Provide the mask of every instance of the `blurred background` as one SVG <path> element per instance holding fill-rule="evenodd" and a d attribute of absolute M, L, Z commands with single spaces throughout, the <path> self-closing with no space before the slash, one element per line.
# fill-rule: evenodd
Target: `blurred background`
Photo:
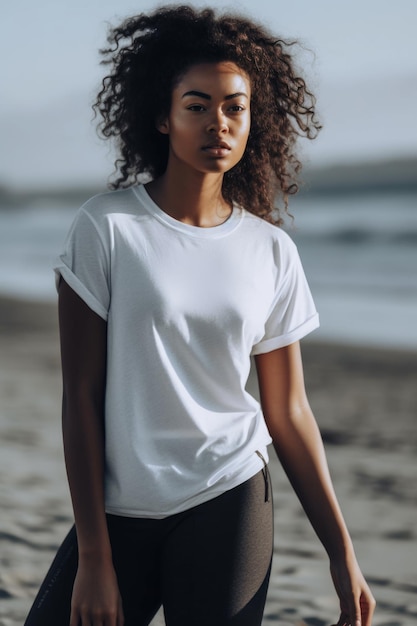
<path fill-rule="evenodd" d="M 283 2 L 276 0 L 259 0 L 255 5 L 249 0 L 228 3 L 214 1 L 213 5 L 241 10 L 268 24 L 273 31 L 302 42 L 298 61 L 318 97 L 318 110 L 325 129 L 315 142 L 300 141 L 300 150 L 306 164 L 304 171 L 305 191 L 290 205 L 296 220 L 295 236 L 320 310 L 322 325 L 317 338 L 417 348 L 417 334 L 414 323 L 417 300 L 416 258 L 417 228 L 417 127 L 415 117 L 417 94 L 417 40 L 415 36 L 417 5 L 413 0 L 395 2 L 373 0 L 338 3 L 331 0 Z M 1 25 L 2 95 L 0 102 L 0 293 L 35 299 L 54 299 L 55 295 L 49 268 L 76 209 L 87 196 L 105 188 L 113 167 L 114 154 L 106 143 L 97 138 L 90 108 L 104 71 L 99 64 L 98 49 L 104 45 L 108 23 L 117 23 L 119 18 L 156 6 L 154 2 L 123 0 L 82 1 L 18 0 L 3 5 Z"/>
<path fill-rule="evenodd" d="M 317 97 L 317 107 L 324 129 L 314 142 L 300 141 L 304 186 L 289 205 L 296 222 L 286 226 L 297 244 L 321 318 L 321 328 L 305 341 L 304 356 L 309 397 L 321 428 L 337 490 L 362 563 L 380 606 L 374 623 L 381 626 L 410 626 L 416 623 L 416 511 L 417 315 L 417 37 L 417 3 L 413 0 L 287 1 L 271 0 L 211 1 L 212 6 L 240 11 L 262 21 L 285 39 L 299 39 L 298 62 Z M 104 74 L 97 50 L 105 44 L 107 27 L 125 17 L 158 6 L 147 0 L 10 0 L 1 3 L 0 34 L 1 91 L 0 106 L 0 470 L 3 480 L 0 486 L 0 626 L 20 625 L 56 548 L 72 520 L 65 482 L 59 429 L 60 383 L 55 290 L 51 267 L 77 209 L 90 196 L 105 189 L 113 168 L 113 150 L 96 136 L 91 106 Z M 276 494 L 277 547 L 265 624 L 325 626 L 337 620 L 337 610 L 324 556 L 277 463 L 271 460 Z"/>

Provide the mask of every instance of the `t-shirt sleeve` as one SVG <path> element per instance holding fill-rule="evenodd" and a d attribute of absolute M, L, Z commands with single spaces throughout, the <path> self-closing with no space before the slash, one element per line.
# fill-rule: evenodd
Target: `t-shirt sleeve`
<path fill-rule="evenodd" d="M 58 257 L 54 266 L 57 288 L 61 276 L 67 283 L 92 310 L 105 320 L 107 320 L 110 301 L 110 272 L 109 247 L 106 243 L 105 238 L 91 215 L 81 208 L 77 214 L 65 241 L 63 251 Z"/>
<path fill-rule="evenodd" d="M 319 326 L 319 319 L 311 293 L 296 246 L 288 236 L 284 240 L 284 245 L 280 247 L 278 255 L 278 268 L 274 298 L 265 325 L 265 333 L 262 339 L 254 345 L 252 351 L 253 355 L 265 353 L 291 344 L 299 340 Z"/>

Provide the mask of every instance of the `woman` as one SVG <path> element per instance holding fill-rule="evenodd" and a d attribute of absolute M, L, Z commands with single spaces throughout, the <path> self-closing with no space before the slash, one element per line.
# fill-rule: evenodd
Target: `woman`
<path fill-rule="evenodd" d="M 326 551 L 341 608 L 340 624 L 370 626 L 375 603 L 358 567 L 352 544 L 333 491 L 319 433 L 305 394 L 299 340 L 318 325 L 318 318 L 294 244 L 279 227 L 281 216 L 274 203 L 296 190 L 295 175 L 300 167 L 293 150 L 297 134 L 312 138 L 319 128 L 314 115 L 314 99 L 295 70 L 287 45 L 247 19 L 184 7 L 164 7 L 149 15 L 135 16 L 113 30 L 104 61 L 113 65 L 96 102 L 105 137 L 116 137 L 120 154 L 115 191 L 92 198 L 79 211 L 57 265 L 63 380 L 63 426 L 65 454 L 76 528 L 63 543 L 26 624 L 85 626 L 148 625 L 162 603 L 168 626 L 261 625 L 272 557 L 272 501 L 266 449 L 271 441 Z M 252 354 L 256 362 L 262 407 L 245 389 Z M 137 184 L 143 174 L 148 175 L 147 184 Z"/>

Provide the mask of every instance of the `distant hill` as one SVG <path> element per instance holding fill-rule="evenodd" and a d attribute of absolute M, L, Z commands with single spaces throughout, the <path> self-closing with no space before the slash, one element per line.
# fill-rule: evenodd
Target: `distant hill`
<path fill-rule="evenodd" d="M 34 190 L 26 189 L 23 191 L 18 191 L 12 190 L 3 185 L 0 185 L 0 209 L 12 209 L 18 207 L 28 206 L 28 204 L 38 203 L 44 201 L 48 203 L 58 202 L 59 203 L 72 204 L 75 206 L 79 206 L 91 197 L 106 190 L 98 185 L 78 186 L 74 184 L 73 186 L 60 188 L 37 188 Z"/>
<path fill-rule="evenodd" d="M 332 166 L 304 169 L 301 176 L 304 182 L 301 193 L 305 193 L 321 195 L 326 194 L 355 193 L 359 191 L 390 190 L 404 191 L 417 190 L 417 157 L 411 157 L 392 160 L 383 160 L 379 161 L 347 164 L 336 164 Z"/>
<path fill-rule="evenodd" d="M 304 168 L 301 177 L 303 182 L 300 193 L 317 195 L 330 194 L 342 194 L 380 190 L 403 191 L 417 191 L 417 157 L 375 162 L 368 162 L 349 164 L 338 164 L 313 168 Z M 0 208 L 12 208 L 18 206 L 24 206 L 37 201 L 59 202 L 72 203 L 77 207 L 90 197 L 106 190 L 103 186 L 93 184 L 80 186 L 74 185 L 70 187 L 27 190 L 19 192 L 0 185 Z"/>

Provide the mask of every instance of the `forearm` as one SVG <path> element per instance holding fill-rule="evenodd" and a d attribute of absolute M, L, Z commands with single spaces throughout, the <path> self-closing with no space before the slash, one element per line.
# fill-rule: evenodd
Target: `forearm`
<path fill-rule="evenodd" d="M 305 392 L 300 349 L 298 342 L 283 348 L 257 356 L 256 361 L 262 407 L 267 425 L 279 458 L 318 536 L 328 553 L 331 563 L 331 572 L 340 601 L 341 613 L 339 623 L 359 624 L 362 616 L 364 626 L 370 626 L 375 605 L 375 602 L 358 566 L 350 537 L 335 495 L 319 430 L 309 405 Z"/>
<path fill-rule="evenodd" d="M 59 313 L 63 382 L 63 405 L 62 418 L 64 449 L 67 472 L 76 523 L 80 557 L 92 555 L 98 558 L 107 557 L 110 553 L 104 504 L 104 403 L 106 379 L 107 323 L 97 316 L 62 279 L 59 290 Z"/>
<path fill-rule="evenodd" d="M 64 397 L 63 406 L 63 435 L 65 458 L 67 473 L 75 519 L 80 557 L 107 558 L 111 553 L 107 529 L 104 504 L 104 435 L 102 423 L 102 418 L 98 413 L 96 407 L 92 406 L 87 402 L 67 402 Z"/>
<path fill-rule="evenodd" d="M 280 427 L 271 433 L 275 449 L 285 471 L 315 531 L 331 559 L 344 558 L 353 552 L 351 540 L 338 503 L 335 494 L 329 471 L 322 440 L 314 417 L 308 405 L 301 408 L 296 415 L 292 415 L 291 418 L 279 421 Z"/>

